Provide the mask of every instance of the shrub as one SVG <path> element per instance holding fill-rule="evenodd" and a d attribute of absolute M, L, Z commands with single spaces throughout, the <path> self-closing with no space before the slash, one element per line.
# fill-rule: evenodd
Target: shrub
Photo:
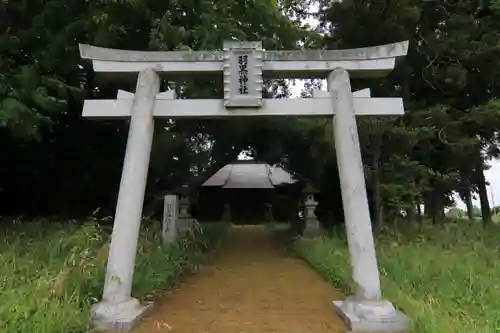
<path fill-rule="evenodd" d="M 98 224 L 93 221 L 83 224 L 75 222 L 58 222 L 39 220 L 35 222 L 3 226 L 2 233 L 4 241 L 0 246 L 0 332 L 17 333 L 81 333 L 90 331 L 89 320 L 89 311 L 91 304 L 97 302 L 102 292 L 108 249 L 109 236 L 100 229 Z M 176 243 L 169 246 L 159 245 L 158 230 L 150 229 L 142 231 L 138 253 L 133 288 L 133 292 L 136 297 L 142 298 L 146 295 L 166 286 L 189 265 L 199 262 L 202 255 L 224 230 L 219 225 L 208 225 L 202 228 L 198 226 L 190 233 Z"/>

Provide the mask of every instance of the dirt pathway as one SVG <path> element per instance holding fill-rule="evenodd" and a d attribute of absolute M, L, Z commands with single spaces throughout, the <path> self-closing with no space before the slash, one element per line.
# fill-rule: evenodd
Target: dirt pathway
<path fill-rule="evenodd" d="M 200 333 L 204 332 L 223 333 L 327 333 L 339 333 L 347 331 L 340 318 L 335 315 L 332 306 L 332 300 L 341 299 L 341 295 L 321 278 L 301 260 L 287 256 L 277 246 L 269 232 L 262 227 L 232 227 L 217 256 L 209 266 L 202 267 L 197 275 L 188 278 L 178 291 L 169 294 L 157 302 L 154 312 L 140 324 L 134 333 L 154 333 L 161 332 L 184 333 Z"/>

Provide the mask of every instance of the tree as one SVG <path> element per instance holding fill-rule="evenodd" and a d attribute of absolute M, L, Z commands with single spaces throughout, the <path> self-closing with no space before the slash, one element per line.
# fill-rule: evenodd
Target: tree
<path fill-rule="evenodd" d="M 117 89 L 133 90 L 134 82 L 101 82 L 96 80 L 89 65 L 79 58 L 78 43 L 86 43 L 106 47 L 139 50 L 220 49 L 224 40 L 234 39 L 262 40 L 266 48 L 294 48 L 311 34 L 283 15 L 276 2 L 248 1 L 236 3 L 225 0 L 214 1 L 94 1 L 90 2 L 50 0 L 30 2 L 0 2 L 0 87 L 0 147 L 4 156 L 9 156 L 8 162 L 1 165 L 0 196 L 5 205 L 1 212 L 5 214 L 25 213 L 46 214 L 57 212 L 83 215 L 100 206 L 103 213 L 113 213 L 128 127 L 126 122 L 89 121 L 81 118 L 83 98 L 115 98 Z M 245 133 L 255 133 L 245 122 L 195 121 L 158 122 L 148 188 L 148 198 L 154 199 L 156 193 L 179 185 L 216 162 L 234 158 L 249 145 Z M 216 97 L 222 95 L 222 83 L 217 77 L 186 82 L 164 82 L 163 89 L 172 88 L 180 90 L 182 97 Z M 284 80 L 265 83 L 272 94 L 287 92 Z M 264 126 L 265 121 L 252 126 Z"/>
<path fill-rule="evenodd" d="M 371 87 L 375 94 L 388 95 L 396 93 L 403 97 L 407 110 L 405 117 L 396 121 L 366 122 L 360 127 L 364 129 L 363 144 L 365 157 L 371 155 L 372 175 L 376 206 L 382 201 L 376 197 L 382 196 L 385 207 L 391 202 L 398 206 L 409 209 L 406 215 L 412 217 L 415 206 L 426 201 L 426 211 L 437 224 L 444 218 L 444 207 L 452 203 L 451 192 L 458 190 L 463 193 L 479 191 L 484 212 L 483 217 L 486 224 L 490 221 L 484 178 L 485 147 L 497 147 L 497 129 L 500 124 L 497 114 L 490 108 L 484 112 L 477 112 L 498 96 L 498 85 L 493 78 L 500 69 L 497 59 L 498 45 L 498 8 L 496 3 L 481 4 L 473 1 L 432 2 L 424 3 L 412 0 L 394 2 L 382 0 L 361 1 L 346 0 L 341 2 L 321 3 L 321 27 L 327 35 L 324 41 L 325 48 L 350 48 L 410 40 L 410 50 L 406 60 L 388 79 L 375 83 L 359 82 L 362 87 Z M 377 189 L 377 176 L 383 167 L 379 185 L 382 189 Z M 379 147 L 385 156 L 378 156 Z M 398 141 L 390 140 L 397 136 Z"/>

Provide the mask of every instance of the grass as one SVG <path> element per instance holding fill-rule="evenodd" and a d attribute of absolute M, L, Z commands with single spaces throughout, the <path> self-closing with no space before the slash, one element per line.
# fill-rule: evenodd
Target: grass
<path fill-rule="evenodd" d="M 500 235 L 500 227 L 492 226 L 485 229 L 480 225 L 454 224 L 447 224 L 439 227 L 426 227 L 418 232 L 388 232 L 377 239 L 377 253 L 380 267 L 382 288 L 384 297 L 390 300 L 413 320 L 411 332 L 426 333 L 487 333 L 500 332 Z M 350 291 L 350 272 L 348 251 L 344 235 L 329 239 L 325 238 L 318 240 L 299 240 L 296 244 L 296 250 L 304 258 L 330 282 L 347 293 Z"/>
<path fill-rule="evenodd" d="M 89 325 L 89 307 L 101 297 L 108 250 L 109 236 L 100 229 L 97 223 L 90 221 L 84 224 L 65 221 L 59 222 L 39 220 L 34 222 L 15 223 L 1 228 L 0 258 L 0 332 L 17 333 L 80 333 L 92 331 Z M 223 231 L 223 226 L 213 224 L 195 229 L 177 242 L 169 246 L 160 245 L 158 229 L 152 228 L 142 231 L 135 270 L 133 289 L 134 296 L 142 299 L 172 283 L 187 267 L 198 264 L 204 253 L 218 238 Z"/>

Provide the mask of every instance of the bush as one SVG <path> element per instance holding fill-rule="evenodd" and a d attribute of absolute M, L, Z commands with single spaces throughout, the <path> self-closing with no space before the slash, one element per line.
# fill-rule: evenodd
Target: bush
<path fill-rule="evenodd" d="M 182 238 L 172 245 L 162 245 L 159 237 L 160 233 L 159 230 L 149 229 L 141 234 L 141 239 L 139 246 L 133 285 L 133 292 L 135 297 L 142 298 L 171 284 L 185 269 L 198 265 L 203 256 L 209 249 L 215 243 L 219 240 L 221 235 L 225 230 L 223 223 L 205 224 L 202 225 L 198 224 Z"/>
<path fill-rule="evenodd" d="M 465 225 L 450 224 L 440 227 L 428 227 L 420 232 L 391 232 L 378 239 L 377 251 L 381 274 L 381 280 L 384 297 L 390 300 L 413 319 L 412 332 L 427 333 L 474 333 L 478 332 L 489 333 L 498 332 L 500 325 L 500 259 L 498 255 L 500 240 L 500 230 L 497 226 L 484 229 L 479 225 Z M 332 284 L 348 293 L 351 274 L 346 240 L 342 238 L 301 241 L 296 243 L 296 250 Z"/>
<path fill-rule="evenodd" d="M 89 332 L 89 308 L 101 297 L 107 257 L 109 236 L 100 229 L 97 223 L 91 221 L 82 225 L 75 222 L 58 222 L 40 220 L 35 222 L 9 225 L 2 228 L 4 242 L 0 244 L 0 332 L 17 333 L 72 333 Z M 142 298 L 172 282 L 186 267 L 199 261 L 202 255 L 224 230 L 215 224 L 203 228 L 197 227 L 190 233 L 171 246 L 159 245 L 158 230 L 150 229 L 142 232 L 135 271 L 133 292 L 136 297 Z"/>

